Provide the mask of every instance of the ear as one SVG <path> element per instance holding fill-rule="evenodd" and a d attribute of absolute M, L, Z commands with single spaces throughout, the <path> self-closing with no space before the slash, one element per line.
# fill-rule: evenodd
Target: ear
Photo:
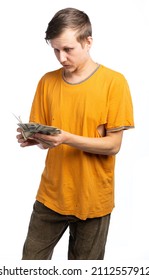
<path fill-rule="evenodd" d="M 92 37 L 90 36 L 88 36 L 86 40 L 86 45 L 89 52 L 90 47 L 91 48 L 93 41 Z"/>

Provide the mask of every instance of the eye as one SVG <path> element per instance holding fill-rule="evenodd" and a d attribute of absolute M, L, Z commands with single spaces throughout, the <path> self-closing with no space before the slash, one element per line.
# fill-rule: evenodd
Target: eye
<path fill-rule="evenodd" d="M 71 48 L 66 48 L 63 50 L 67 53 L 68 53 L 73 49 Z"/>
<path fill-rule="evenodd" d="M 57 53 L 60 51 L 58 49 L 54 49 L 54 52 Z"/>

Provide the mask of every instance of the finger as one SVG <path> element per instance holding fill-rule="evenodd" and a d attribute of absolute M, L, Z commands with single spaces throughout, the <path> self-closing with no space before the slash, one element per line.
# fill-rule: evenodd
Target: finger
<path fill-rule="evenodd" d="M 20 147 L 24 147 L 31 146 L 31 142 L 30 144 L 29 141 L 24 141 L 22 142 L 18 142 L 20 143 Z"/>
<path fill-rule="evenodd" d="M 21 141 L 20 139 L 20 146 L 23 147 L 31 146 L 39 144 L 38 143 L 38 142 L 34 140 L 30 139 L 26 140 Z"/>
<path fill-rule="evenodd" d="M 23 143 L 27 141 L 23 139 L 25 138 L 18 138 L 18 143 Z"/>
<path fill-rule="evenodd" d="M 16 138 L 19 140 L 22 139 L 23 140 L 24 139 L 22 135 L 23 134 L 18 134 L 17 136 L 16 134 Z"/>
<path fill-rule="evenodd" d="M 40 139 L 36 138 L 35 137 L 35 142 L 36 140 L 39 144 L 42 143 L 40 144 L 45 144 L 47 146 L 53 146 L 53 143 L 49 141 L 44 140 L 43 138 L 38 138 Z"/>
<path fill-rule="evenodd" d="M 21 128 L 17 128 L 17 132 L 22 132 L 22 129 Z"/>

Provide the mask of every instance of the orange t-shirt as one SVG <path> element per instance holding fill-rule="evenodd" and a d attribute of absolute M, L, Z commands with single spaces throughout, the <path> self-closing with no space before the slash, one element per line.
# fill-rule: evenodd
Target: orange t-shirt
<path fill-rule="evenodd" d="M 134 126 L 133 117 L 133 112 L 131 96 L 127 82 L 123 75 L 102 65 L 89 77 L 79 84 L 70 84 L 63 80 L 62 75 L 62 68 L 45 74 L 39 82 L 33 102 L 29 121 L 54 126 L 70 133 L 87 137 L 100 137 L 97 128 L 100 125 L 104 125 L 106 130 L 111 131 L 115 131 L 129 128 Z M 114 206 L 114 176 L 115 156 L 98 155 L 84 152 L 68 145 L 63 144 L 48 151 L 36 199 L 51 209 L 63 215 L 73 215 L 83 220 L 90 218 L 103 216 L 111 212 Z"/>

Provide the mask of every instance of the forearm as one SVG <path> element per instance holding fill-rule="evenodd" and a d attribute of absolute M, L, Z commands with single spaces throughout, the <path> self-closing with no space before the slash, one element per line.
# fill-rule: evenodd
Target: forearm
<path fill-rule="evenodd" d="M 33 136 L 34 139 L 40 143 L 41 143 L 43 148 L 47 148 L 51 149 L 56 147 L 62 144 L 68 145 L 88 153 L 106 155 L 115 155 L 119 150 L 121 145 L 122 137 L 122 131 L 120 131 L 112 133 L 107 133 L 106 136 L 97 138 L 86 137 L 73 134 L 69 133 L 70 132 L 61 131 L 61 133 L 56 135 L 46 135 L 40 134 L 38 133 Z"/>
<path fill-rule="evenodd" d="M 69 134 L 66 139 L 65 144 L 66 144 L 73 147 L 88 153 L 106 155 L 113 155 L 117 154 L 120 148 L 120 143 L 118 140 L 116 143 L 115 139 L 110 136 L 107 136 L 98 138 L 94 138 L 84 137 L 72 134 Z"/>

